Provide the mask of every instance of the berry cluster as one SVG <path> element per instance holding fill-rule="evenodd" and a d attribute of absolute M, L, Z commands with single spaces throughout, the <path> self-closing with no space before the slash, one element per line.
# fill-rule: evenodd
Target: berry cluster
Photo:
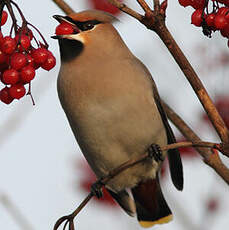
<path fill-rule="evenodd" d="M 98 10 L 105 11 L 114 15 L 116 15 L 120 13 L 120 10 L 116 7 L 110 3 L 108 2 L 110 1 L 104 0 L 88 0 L 89 3 L 92 7 L 93 8 Z M 118 0 L 121 2 L 123 2 L 123 0 Z"/>
<path fill-rule="evenodd" d="M 191 21 L 195 26 L 203 28 L 203 32 L 205 36 L 211 37 L 212 32 L 219 31 L 220 31 L 221 35 L 226 38 L 228 39 L 228 48 L 229 46 L 229 0 L 178 0 L 180 4 L 181 5 L 185 7 L 190 6 L 194 8 L 195 10 L 192 15 L 191 17 Z M 210 5 L 212 6 L 210 11 Z"/>
<path fill-rule="evenodd" d="M 23 97 L 26 93 L 26 85 L 28 85 L 28 90 L 27 94 L 31 96 L 33 104 L 34 102 L 31 93 L 31 82 L 35 77 L 37 68 L 41 68 L 48 71 L 53 68 L 56 64 L 56 60 L 52 53 L 48 49 L 48 45 L 39 30 L 31 24 L 26 21 L 20 9 L 14 2 L 10 1 L 6 1 L 5 5 L 6 5 L 10 14 L 12 21 L 12 26 L 9 35 L 4 36 L 1 29 L 0 32 L 0 83 L 4 83 L 4 87 L 0 91 L 0 100 L 6 104 L 10 104 L 14 99 L 19 99 Z M 22 25 L 18 26 L 14 13 L 12 9 L 12 3 L 17 9 L 22 19 Z M 6 23 L 8 17 L 8 13 L 2 7 L 1 11 L 1 27 Z M 41 42 L 37 40 L 30 28 L 34 29 L 39 34 L 43 41 Z"/>

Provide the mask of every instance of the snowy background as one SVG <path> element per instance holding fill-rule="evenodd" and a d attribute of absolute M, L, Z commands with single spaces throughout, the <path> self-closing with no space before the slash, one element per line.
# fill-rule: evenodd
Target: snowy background
<path fill-rule="evenodd" d="M 87 180 L 87 170 L 83 169 L 85 162 L 68 124 L 67 120 L 58 100 L 56 87 L 56 83 L 60 62 L 57 41 L 50 38 L 54 33 L 57 24 L 52 15 L 64 13 L 50 0 L 31 1 L 27 0 L 17 0 L 27 20 L 37 26 L 47 39 L 51 50 L 57 58 L 57 66 L 49 72 L 42 70 L 37 71 L 36 78 L 33 82 L 32 91 L 36 105 L 32 105 L 30 97 L 25 97 L 8 105 L 0 104 L 1 117 L 0 122 L 0 229 L 11 230 L 51 230 L 56 220 L 63 215 L 70 214 L 83 199 L 87 193 L 82 185 L 82 181 Z M 197 230 L 212 229 L 223 230 L 229 226 L 229 205 L 228 186 L 207 166 L 202 162 L 201 158 L 184 155 L 184 173 L 185 183 L 183 192 L 176 191 L 167 174 L 162 181 L 163 192 L 174 214 L 174 220 L 168 224 L 153 227 L 157 230 Z M 114 25 L 134 54 L 146 64 L 153 76 L 158 86 L 160 94 L 204 140 L 217 141 L 215 134 L 206 122 L 202 121 L 203 111 L 199 102 L 185 78 L 163 44 L 153 32 L 146 29 L 135 20 L 124 14 L 119 14 L 120 22 Z M 193 10 L 181 7 L 177 2 L 170 0 L 167 12 L 167 23 L 168 27 L 194 67 L 214 99 L 220 94 L 226 94 L 228 89 L 228 69 L 224 66 L 214 66 L 222 52 L 228 54 L 225 40 L 216 33 L 212 39 L 205 38 L 200 29 L 190 24 L 190 16 Z M 141 229 L 135 218 L 130 218 L 117 206 L 104 202 L 100 202 L 93 200 L 85 207 L 76 219 L 76 229 Z M 74 11 L 80 11 L 93 7 L 85 0 L 68 1 Z M 136 1 L 130 0 L 125 2 L 132 8 L 142 12 Z"/>

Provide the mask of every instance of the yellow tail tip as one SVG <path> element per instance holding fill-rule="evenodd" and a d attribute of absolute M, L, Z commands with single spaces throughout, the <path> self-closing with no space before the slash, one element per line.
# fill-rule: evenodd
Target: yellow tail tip
<path fill-rule="evenodd" d="M 169 215 L 165 217 L 159 219 L 155 221 L 139 221 L 139 224 L 142 226 L 140 227 L 147 228 L 151 227 L 157 224 L 162 224 L 170 222 L 173 218 L 173 217 L 172 213 L 171 215 Z"/>

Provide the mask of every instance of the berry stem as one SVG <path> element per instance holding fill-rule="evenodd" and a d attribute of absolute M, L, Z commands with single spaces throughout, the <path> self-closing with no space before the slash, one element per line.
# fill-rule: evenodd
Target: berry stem
<path fill-rule="evenodd" d="M 30 95 L 32 102 L 33 106 L 35 106 L 35 102 L 31 92 L 31 82 L 29 82 L 29 88 L 27 94 L 28 95 Z"/>
<path fill-rule="evenodd" d="M 42 39 L 45 45 L 45 47 L 47 50 L 49 46 L 44 37 L 38 29 L 33 25 L 31 23 L 27 23 L 27 24 L 36 30 Z"/>

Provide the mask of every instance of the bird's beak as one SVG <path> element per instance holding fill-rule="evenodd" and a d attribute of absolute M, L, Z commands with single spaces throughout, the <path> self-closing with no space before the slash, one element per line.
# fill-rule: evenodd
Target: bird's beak
<path fill-rule="evenodd" d="M 64 22 L 70 24 L 74 29 L 74 33 L 72 34 L 77 34 L 81 32 L 80 30 L 71 18 L 67 16 L 55 15 L 52 17 L 57 20 L 59 23 L 63 23 Z M 56 39 L 62 39 L 67 37 L 69 35 L 53 35 L 55 36 L 51 36 L 51 38 Z"/>

